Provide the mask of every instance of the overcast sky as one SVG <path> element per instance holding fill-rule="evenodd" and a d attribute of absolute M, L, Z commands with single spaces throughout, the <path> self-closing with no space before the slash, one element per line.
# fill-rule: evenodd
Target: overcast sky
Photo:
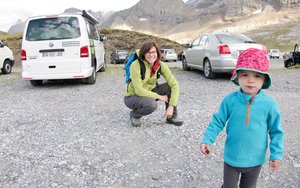
<path fill-rule="evenodd" d="M 140 1 L 138 0 L 0 0 L 0 31 L 7 32 L 12 25 L 13 25 L 20 19 L 24 22 L 28 17 L 32 16 L 48 14 L 56 14 L 64 12 L 65 9 L 73 7 L 80 9 L 91 10 L 95 12 L 100 11 L 106 13 L 110 11 L 118 11 L 126 9 L 131 7 Z M 188 0 L 182 0 L 185 2 Z"/>

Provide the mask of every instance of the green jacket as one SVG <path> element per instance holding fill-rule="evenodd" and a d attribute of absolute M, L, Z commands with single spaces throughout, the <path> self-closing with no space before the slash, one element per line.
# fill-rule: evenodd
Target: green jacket
<path fill-rule="evenodd" d="M 145 61 L 142 62 L 145 64 L 146 69 L 145 74 L 145 78 L 143 81 L 141 78 L 141 70 L 140 65 L 138 60 L 135 60 L 132 64 L 130 68 L 130 74 L 131 82 L 128 84 L 125 92 L 125 96 L 129 96 L 136 95 L 143 97 L 147 97 L 155 99 L 157 99 L 158 94 L 152 91 L 155 87 L 155 85 L 157 81 L 157 74 L 156 74 L 159 68 L 159 66 L 157 69 L 155 74 L 150 78 L 150 68 L 149 64 Z M 171 88 L 171 96 L 169 100 L 169 105 L 176 106 L 178 101 L 179 87 L 178 83 L 168 67 L 164 62 L 160 61 L 161 73 L 164 77 L 168 84 Z M 136 53 L 139 54 L 139 50 L 137 50 Z"/>

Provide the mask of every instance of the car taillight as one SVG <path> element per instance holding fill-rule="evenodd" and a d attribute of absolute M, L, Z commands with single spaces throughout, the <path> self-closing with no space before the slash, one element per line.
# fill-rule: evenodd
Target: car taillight
<path fill-rule="evenodd" d="M 221 45 L 217 47 L 219 48 L 219 54 L 231 54 L 229 47 L 226 45 Z"/>
<path fill-rule="evenodd" d="M 82 58 L 85 57 L 89 57 L 88 48 L 88 46 L 85 46 L 80 49 L 80 54 Z"/>
<path fill-rule="evenodd" d="M 22 49 L 21 52 L 21 60 L 25 60 L 24 61 L 27 59 L 26 56 L 26 51 Z"/>
<path fill-rule="evenodd" d="M 268 54 L 268 51 L 266 46 L 262 45 L 262 49 L 265 54 Z"/>

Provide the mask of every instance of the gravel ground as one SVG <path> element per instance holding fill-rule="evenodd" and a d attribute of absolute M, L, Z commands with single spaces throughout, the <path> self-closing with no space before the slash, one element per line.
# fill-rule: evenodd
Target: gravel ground
<path fill-rule="evenodd" d="M 129 118 L 129 109 L 123 104 L 123 94 L 126 87 L 125 83 L 124 70 L 109 66 L 106 72 L 97 74 L 97 82 L 93 85 L 87 85 L 78 81 L 53 82 L 48 81 L 40 87 L 34 87 L 27 81 L 22 80 L 19 72 L 15 72 L 9 75 L 0 74 L 0 105 L 0 187 L 128 187 L 132 188 L 151 187 L 209 187 L 213 188 L 220 187 L 222 183 L 223 148 L 226 135 L 223 130 L 212 147 L 211 155 L 207 157 L 200 153 L 199 145 L 205 130 L 214 113 L 225 95 L 238 89 L 230 80 L 230 75 L 224 74 L 213 80 L 206 80 L 201 71 L 184 71 L 178 68 L 172 70 L 180 85 L 180 92 L 178 106 L 179 115 L 185 122 L 184 126 L 178 127 L 163 123 L 164 104 L 160 101 L 158 110 L 146 117 L 142 118 L 143 127 L 137 128 L 131 126 Z M 282 124 L 285 131 L 285 147 L 284 162 L 278 170 L 273 173 L 268 165 L 264 163 L 258 182 L 258 187 L 275 188 L 287 187 L 292 188 L 300 187 L 300 146 L 299 142 L 300 76 L 300 70 L 277 70 L 270 73 L 273 80 L 273 86 L 264 92 L 276 99 L 282 115 Z M 162 83 L 163 79 L 158 80 Z"/>

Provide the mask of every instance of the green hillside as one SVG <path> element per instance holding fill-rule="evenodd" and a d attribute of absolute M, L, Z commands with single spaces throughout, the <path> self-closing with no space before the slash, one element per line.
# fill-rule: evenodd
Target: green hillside
<path fill-rule="evenodd" d="M 162 48 L 170 48 L 175 49 L 178 54 L 183 50 L 186 49 L 183 45 L 165 38 L 161 38 L 149 35 L 148 35 L 133 31 L 129 31 L 112 29 L 100 29 L 100 33 L 107 36 L 108 40 L 104 42 L 105 46 L 106 58 L 108 64 L 110 60 L 110 54 L 116 49 L 125 49 L 131 52 L 139 48 L 144 42 L 149 41 L 154 41 Z M 21 59 L 20 52 L 21 54 L 22 37 L 23 33 L 11 34 L 0 31 L 0 40 L 4 41 L 8 47 L 12 50 L 15 58 L 15 66 L 21 66 Z"/>

